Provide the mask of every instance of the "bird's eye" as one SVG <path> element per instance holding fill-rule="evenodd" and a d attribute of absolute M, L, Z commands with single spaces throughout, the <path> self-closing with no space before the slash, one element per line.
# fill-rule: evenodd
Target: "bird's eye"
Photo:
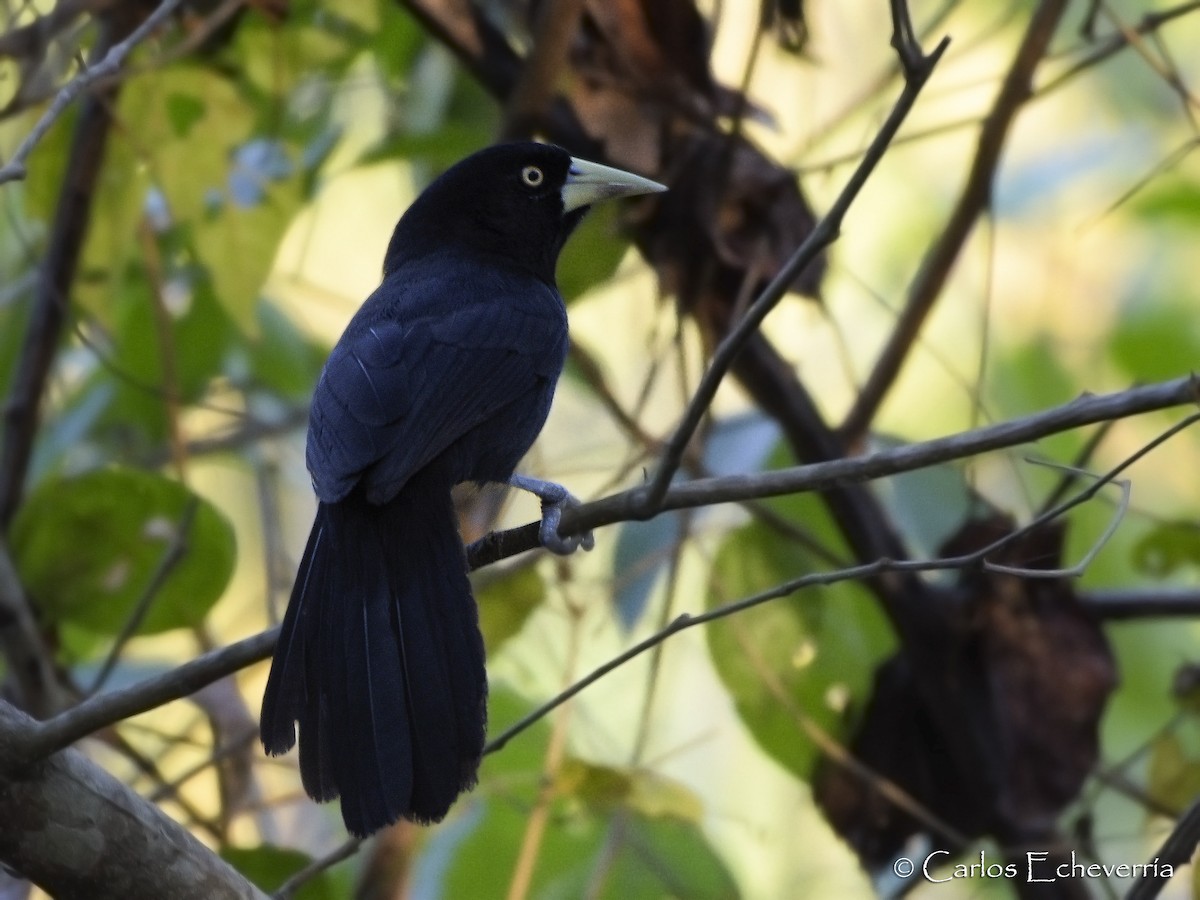
<path fill-rule="evenodd" d="M 523 168 L 521 174 L 522 180 L 527 186 L 535 188 L 541 186 L 545 177 L 542 169 L 536 166 L 530 165 Z"/>

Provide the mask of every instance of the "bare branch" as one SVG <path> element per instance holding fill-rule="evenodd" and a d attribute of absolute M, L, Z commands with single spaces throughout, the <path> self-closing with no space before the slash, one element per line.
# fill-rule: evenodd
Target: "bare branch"
<path fill-rule="evenodd" d="M 694 480 L 673 486 L 660 503 L 661 511 L 808 491 L 823 490 L 841 484 L 877 479 L 1021 444 L 1081 426 L 1175 406 L 1195 404 L 1200 396 L 1200 385 L 1191 376 L 1105 395 L 1084 395 L 1064 405 L 1018 419 L 974 429 L 954 435 L 869 454 L 757 474 Z M 620 521 L 639 518 L 645 502 L 637 496 L 647 488 L 637 488 L 564 511 L 559 533 L 568 535 Z"/>
<path fill-rule="evenodd" d="M 0 184 L 25 178 L 27 159 L 49 130 L 77 97 L 97 81 L 117 72 L 132 49 L 145 38 L 174 12 L 183 0 L 165 0 L 128 37 L 111 47 L 97 64 L 87 68 L 60 90 L 51 104 L 5 165 L 0 168 Z"/>
<path fill-rule="evenodd" d="M 34 728 L 24 749 L 26 759 L 35 760 L 53 753 L 98 730 L 114 723 L 186 696 L 227 675 L 267 658 L 271 653 L 278 635 L 278 628 L 273 628 L 220 649 L 209 652 L 160 676 L 149 679 L 121 690 L 96 696 Z"/>
<path fill-rule="evenodd" d="M 0 794 L 4 799 L 5 816 L 0 817 L 0 859 L 56 897 L 96 900 L 160 900 L 165 897 L 200 900 L 216 898 L 264 898 L 263 894 L 179 824 L 75 750 L 67 750 L 28 764 L 22 739 L 37 723 L 7 703 L 0 702 Z"/>
<path fill-rule="evenodd" d="M 338 863 L 355 855 L 359 850 L 363 842 L 363 838 L 350 838 L 323 857 L 314 860 L 286 880 L 272 895 L 272 900 L 289 900 L 307 883 L 320 874 Z"/>
<path fill-rule="evenodd" d="M 1105 590 L 1088 592 L 1080 595 L 1080 603 L 1096 618 L 1108 621 L 1117 621 L 1152 618 L 1200 618 L 1200 590 L 1150 588 L 1133 590 Z"/>
<path fill-rule="evenodd" d="M 840 428 L 848 443 L 853 444 L 868 428 L 900 370 L 929 312 L 935 303 L 977 219 L 990 207 L 994 179 L 1008 134 L 1018 112 L 1032 95 L 1032 75 L 1044 57 L 1067 4 L 1065 0 L 1042 0 L 1035 11 L 994 104 L 981 129 L 975 156 L 958 201 L 940 237 L 927 253 L 909 290 L 905 306 L 876 364 Z"/>
<path fill-rule="evenodd" d="M 947 37 L 908 74 L 900 97 L 835 202 L 796 251 L 717 347 L 680 423 L 667 445 L 652 481 L 638 498 L 638 506 L 633 518 L 647 518 L 660 511 L 673 477 L 682 462 L 687 446 L 709 407 L 722 381 L 745 344 L 807 266 L 811 263 L 837 238 L 843 218 L 887 149 L 949 43 Z M 898 44 L 906 48 L 904 52 L 912 55 L 907 39 L 898 39 Z"/>
<path fill-rule="evenodd" d="M 1135 462 L 1183 430 L 1200 421 L 1199 412 L 1168 429 L 1067 501 L 1039 516 L 1026 525 L 975 551 L 957 556 L 926 560 L 901 560 L 883 559 L 830 572 L 810 573 L 782 583 L 761 592 L 717 606 L 697 615 L 681 614 L 668 625 L 599 667 L 518 721 L 487 744 L 484 750 L 485 755 L 500 750 L 514 737 L 601 678 L 681 631 L 734 615 L 767 602 L 794 594 L 809 587 L 834 584 L 851 580 L 865 581 L 887 572 L 915 572 L 959 570 L 975 566 L 988 567 L 988 557 L 1035 529 L 1090 499 Z M 1040 578 L 1055 573 L 1035 572 Z"/>

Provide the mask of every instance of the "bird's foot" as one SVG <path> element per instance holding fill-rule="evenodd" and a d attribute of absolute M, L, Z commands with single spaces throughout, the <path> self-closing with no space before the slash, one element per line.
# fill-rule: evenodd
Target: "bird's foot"
<path fill-rule="evenodd" d="M 559 534 L 558 529 L 562 514 L 565 509 L 581 505 L 580 501 L 559 484 L 521 475 L 515 474 L 508 479 L 510 485 L 534 494 L 541 500 L 542 518 L 539 536 L 542 546 L 558 555 L 568 555 L 581 547 L 586 551 L 594 548 L 594 537 L 590 531 L 583 534 L 564 537 Z"/>

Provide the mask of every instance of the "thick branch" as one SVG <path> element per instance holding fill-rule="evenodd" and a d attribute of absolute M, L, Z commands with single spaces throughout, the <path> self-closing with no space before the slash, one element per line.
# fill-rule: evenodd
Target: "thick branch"
<path fill-rule="evenodd" d="M 37 724 L 7 703 L 0 702 L 0 810 L 0 860 L 60 900 L 213 900 L 219 898 L 264 898 L 263 894 L 176 822 L 75 750 L 67 750 L 31 764 L 25 763 L 20 738 Z"/>
<path fill-rule="evenodd" d="M 695 480 L 674 486 L 664 499 L 664 509 L 676 509 L 821 489 L 845 482 L 868 481 L 1019 444 L 1095 422 L 1196 402 L 1198 385 L 1191 377 L 1102 396 L 1085 396 L 1063 406 L 1022 419 L 874 454 L 757 474 Z M 46 722 L 24 729 L 24 735 L 13 739 L 28 760 L 36 760 L 116 722 L 186 696 L 223 677 L 270 656 L 279 630 L 274 628 L 202 656 L 167 673 L 120 690 L 94 697 Z M 636 489 L 564 511 L 563 534 L 631 519 Z M 538 546 L 538 527 L 537 523 L 489 536 L 468 549 L 469 565 L 472 570 Z M 867 577 L 890 571 L 912 571 L 947 566 L 947 562 L 903 564 L 892 561 L 877 562 L 837 573 L 835 578 Z M 828 572 L 817 577 L 828 580 Z"/>

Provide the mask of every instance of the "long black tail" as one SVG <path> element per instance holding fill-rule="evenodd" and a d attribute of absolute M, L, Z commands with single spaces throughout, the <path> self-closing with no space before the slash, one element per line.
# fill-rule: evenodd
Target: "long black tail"
<path fill-rule="evenodd" d="M 485 736 L 487 687 L 483 645 L 451 499 L 445 486 L 413 481 L 385 506 L 370 505 L 358 491 L 340 502 L 319 507 L 284 620 L 263 701 L 260 734 L 267 753 L 284 754 L 296 743 L 295 722 L 300 724 L 300 768 L 306 793 L 320 802 L 340 796 L 344 824 L 354 835 L 367 835 L 402 817 L 424 823 L 442 819 L 459 793 L 475 785 Z"/>

